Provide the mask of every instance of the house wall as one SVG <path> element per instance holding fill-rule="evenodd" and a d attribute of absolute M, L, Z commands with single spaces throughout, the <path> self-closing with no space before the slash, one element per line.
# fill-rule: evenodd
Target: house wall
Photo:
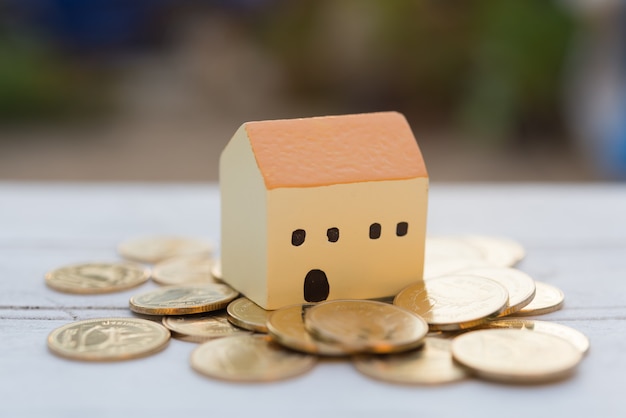
<path fill-rule="evenodd" d="M 220 156 L 221 224 L 221 253 L 222 273 L 226 282 L 239 291 L 261 304 L 267 297 L 267 287 L 265 283 L 265 273 L 267 269 L 267 195 L 264 183 L 243 126 L 235 134 Z"/>
<path fill-rule="evenodd" d="M 414 179 L 356 183 L 306 188 L 281 188 L 268 191 L 268 248 L 267 283 L 268 293 L 267 308 L 272 309 L 291 304 L 304 302 L 303 290 L 305 275 L 312 269 L 320 269 L 326 273 L 330 287 L 329 299 L 356 298 L 370 298 L 394 295 L 406 286 L 422 277 L 426 222 L 428 183 L 427 177 Z M 305 241 L 300 246 L 293 246 L 291 240 L 292 232 L 298 228 L 306 231 Z M 382 235 L 377 239 L 370 239 L 369 231 L 371 223 L 380 223 Z M 403 237 L 396 236 L 396 226 L 398 222 L 408 222 L 408 233 Z M 338 242 L 328 242 L 327 229 L 333 227 L 340 229 Z"/>

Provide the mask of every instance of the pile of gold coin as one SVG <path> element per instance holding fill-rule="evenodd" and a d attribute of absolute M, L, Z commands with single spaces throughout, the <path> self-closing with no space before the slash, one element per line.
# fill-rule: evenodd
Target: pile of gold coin
<path fill-rule="evenodd" d="M 107 318 L 75 322 L 53 330 L 48 339 L 48 346 L 55 354 L 76 360 L 99 361 L 125 360 L 155 353 L 165 348 L 170 337 L 201 344 L 192 353 L 190 363 L 195 371 L 212 378 L 232 381 L 261 382 L 291 378 L 310 370 L 321 357 L 349 357 L 357 370 L 367 376 L 392 383 L 426 385 L 449 383 L 472 377 L 509 383 L 541 383 L 565 378 L 571 375 L 589 348 L 589 339 L 577 330 L 560 324 L 524 318 L 553 312 L 563 307 L 564 293 L 552 285 L 536 281 L 520 270 L 512 267 L 526 256 L 523 247 L 510 239 L 482 236 L 428 237 L 426 244 L 424 278 L 405 288 L 391 299 L 374 300 L 337 300 L 290 306 L 273 311 L 264 310 L 222 282 L 219 261 L 211 259 L 212 245 L 197 239 L 158 237 L 131 240 L 119 246 L 120 256 L 141 264 L 125 262 L 80 264 L 57 269 L 46 274 L 46 283 L 55 290 L 82 294 L 120 291 L 139 285 L 150 279 L 162 287 L 130 297 L 129 308 L 144 318 Z M 150 270 L 143 264 L 155 264 Z"/>

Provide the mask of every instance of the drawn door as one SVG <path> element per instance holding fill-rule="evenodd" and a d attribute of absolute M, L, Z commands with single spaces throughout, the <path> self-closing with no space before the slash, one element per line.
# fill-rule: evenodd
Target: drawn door
<path fill-rule="evenodd" d="M 304 299 L 308 302 L 319 302 L 327 299 L 329 294 L 329 283 L 326 274 L 322 270 L 314 269 L 308 272 L 304 280 Z"/>

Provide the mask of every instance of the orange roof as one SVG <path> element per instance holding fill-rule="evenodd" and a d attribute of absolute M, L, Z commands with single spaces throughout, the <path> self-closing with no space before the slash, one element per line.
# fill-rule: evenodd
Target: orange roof
<path fill-rule="evenodd" d="M 396 112 L 377 113 L 254 122 L 245 123 L 245 129 L 267 189 L 286 187 L 310 187 L 359 182 L 405 179 L 427 177 L 426 167 L 416 141 L 404 116 Z"/>

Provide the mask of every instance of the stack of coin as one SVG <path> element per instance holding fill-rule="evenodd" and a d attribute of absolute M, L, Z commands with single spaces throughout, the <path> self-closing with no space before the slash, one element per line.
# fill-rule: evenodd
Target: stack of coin
<path fill-rule="evenodd" d="M 378 301 L 364 300 L 337 300 L 313 304 L 295 305 L 279 309 L 270 313 L 267 322 L 270 336 L 278 343 L 293 350 L 324 356 L 343 356 L 367 353 L 391 353 L 408 351 L 422 345 L 429 328 L 422 318 L 402 308 Z"/>
<path fill-rule="evenodd" d="M 186 306 L 182 305 L 164 315 L 178 315 L 176 316 L 164 316 L 162 322 L 172 333 L 175 338 L 191 342 L 203 342 L 218 338 L 251 333 L 267 333 L 266 319 L 269 313 L 244 297 L 232 300 L 232 292 L 237 293 L 225 285 L 221 284 L 221 289 L 228 293 L 217 294 L 223 296 L 229 295 L 222 302 L 216 303 L 214 295 L 209 298 L 205 296 L 202 302 L 205 306 L 211 305 L 207 311 L 200 315 L 186 315 Z"/>
<path fill-rule="evenodd" d="M 444 276 L 415 283 L 401 291 L 394 299 L 394 304 L 409 310 L 423 317 L 429 325 L 431 330 L 440 331 L 453 331 L 471 328 L 499 315 L 506 309 L 509 298 L 506 288 L 493 280 L 477 276 L 455 274 L 457 275 Z"/>
<path fill-rule="evenodd" d="M 351 353 L 388 353 L 406 351 L 421 345 L 429 327 L 422 318 L 404 309 L 381 302 L 362 300 L 340 300 L 321 303 L 306 311 L 304 326 L 314 338 L 332 343 L 339 346 L 345 351 Z"/>
<path fill-rule="evenodd" d="M 237 292 L 225 284 L 210 283 L 208 284 L 191 284 L 175 286 L 166 286 L 138 295 L 131 297 L 129 304 L 132 311 L 138 313 L 148 315 L 185 315 L 215 311 L 226 307 L 228 303 L 238 296 Z"/>
<path fill-rule="evenodd" d="M 46 284 L 56 290 L 73 293 L 100 293 L 124 290 L 142 284 L 150 277 L 162 287 L 131 297 L 129 303 L 131 311 L 161 322 L 135 318 L 107 318 L 76 322 L 54 330 L 47 340 L 52 353 L 69 358 L 90 361 L 124 360 L 156 353 L 165 347 L 170 337 L 202 344 L 192 354 L 191 363 L 194 370 L 209 377 L 234 381 L 259 382 L 278 380 L 300 375 L 313 367 L 318 356 L 351 357 L 356 369 L 367 376 L 392 383 L 427 385 L 455 382 L 471 376 L 509 383 L 547 382 L 569 376 L 589 349 L 589 340 L 582 333 L 563 325 L 517 317 L 547 314 L 563 307 L 564 293 L 551 285 L 536 281 L 513 266 L 525 256 L 524 247 L 509 239 L 473 235 L 450 237 L 428 237 L 426 244 L 424 279 L 409 286 L 393 297 L 375 301 L 343 300 L 290 306 L 267 312 L 222 282 L 219 260 L 211 260 L 212 245 L 197 240 L 161 237 L 128 241 L 119 246 L 122 257 L 145 263 L 156 263 L 151 274 L 145 267 L 128 263 L 92 263 L 61 268 L 46 274 Z"/>
<path fill-rule="evenodd" d="M 569 376 L 589 348 L 589 341 L 583 334 L 567 326 L 539 321 L 516 319 L 500 319 L 505 316 L 540 315 L 556 311 L 563 306 L 563 292 L 553 286 L 533 280 L 530 276 L 511 267 L 522 259 L 525 253 L 520 245 L 510 240 L 481 236 L 439 237 L 427 239 L 424 280 L 407 287 L 394 297 L 394 303 L 424 317 L 432 331 L 438 331 L 431 338 L 452 339 L 446 350 L 447 362 L 454 360 L 455 369 L 461 367 L 465 373 L 486 379 L 514 383 L 548 382 Z M 428 356 L 428 351 L 419 349 L 402 355 L 367 357 L 355 360 L 357 369 L 369 376 L 398 383 L 442 383 L 456 379 L 427 379 L 427 372 L 416 372 L 421 369 Z M 402 365 L 402 373 L 397 370 Z"/>
<path fill-rule="evenodd" d="M 426 237 L 425 254 L 424 279 L 454 273 L 468 268 L 487 267 L 512 267 L 524 258 L 526 252 L 520 244 L 509 239 L 474 235 L 467 236 L 430 236 Z"/>
<path fill-rule="evenodd" d="M 102 318 L 75 322 L 56 329 L 49 335 L 48 346 L 53 353 L 71 359 L 90 361 L 109 361 L 130 359 L 156 353 L 166 347 L 171 335 L 170 331 L 162 325 L 146 319 L 130 318 Z M 119 250 L 122 257 L 145 263 L 162 262 L 151 272 L 156 283 L 165 284 L 197 282 L 214 283 L 210 275 L 212 245 L 202 240 L 173 237 L 157 237 L 128 241 L 121 244 Z M 66 293 L 85 294 L 96 294 L 122 291 L 145 283 L 151 276 L 150 270 L 142 265 L 125 262 L 92 262 L 61 267 L 45 274 L 45 282 L 52 289 Z M 137 311 L 145 314 L 166 313 L 187 313 L 225 307 L 228 302 L 238 296 L 235 291 L 224 285 L 214 284 L 218 289 L 177 291 L 167 288 L 164 295 L 152 293 L 139 298 L 135 307 Z M 203 292 L 207 293 L 203 301 L 194 300 L 192 294 L 197 297 Z M 172 300 L 164 301 L 168 298 L 178 300 L 179 306 Z"/>

